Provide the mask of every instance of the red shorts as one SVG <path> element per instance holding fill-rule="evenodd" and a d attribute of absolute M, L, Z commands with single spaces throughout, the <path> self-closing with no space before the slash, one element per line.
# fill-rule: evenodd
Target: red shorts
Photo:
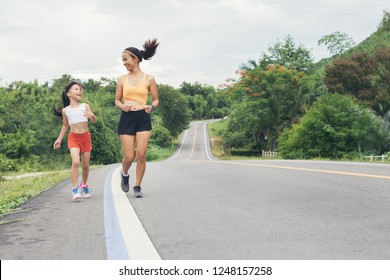
<path fill-rule="evenodd" d="M 92 148 L 92 144 L 90 132 L 87 131 L 87 132 L 79 134 L 71 132 L 68 135 L 68 149 L 75 148 L 79 148 L 81 153 L 86 152 L 91 152 Z"/>

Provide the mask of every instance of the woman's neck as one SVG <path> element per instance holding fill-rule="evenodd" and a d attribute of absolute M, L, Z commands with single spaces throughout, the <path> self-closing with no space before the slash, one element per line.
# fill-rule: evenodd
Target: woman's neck
<path fill-rule="evenodd" d="M 141 70 L 138 64 L 137 66 L 136 66 L 128 72 L 129 74 L 129 75 L 133 76 L 137 76 L 141 73 L 143 72 Z"/>

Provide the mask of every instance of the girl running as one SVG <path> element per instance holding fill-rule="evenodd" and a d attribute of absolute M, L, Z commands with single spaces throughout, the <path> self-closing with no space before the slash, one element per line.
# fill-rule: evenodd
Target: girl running
<path fill-rule="evenodd" d="M 61 147 L 61 143 L 70 127 L 70 131 L 68 135 L 68 148 L 70 152 L 72 160 L 71 172 L 72 188 L 72 196 L 74 200 L 81 198 L 90 198 L 91 193 L 87 183 L 89 173 L 90 155 L 92 149 L 91 136 L 88 127 L 88 118 L 93 122 L 91 123 L 96 123 L 96 117 L 87 103 L 81 103 L 83 92 L 82 84 L 77 81 L 71 81 L 66 85 L 62 94 L 63 108 L 59 109 L 55 108 L 54 113 L 55 115 L 63 118 L 63 124 L 57 140 L 53 144 L 54 149 L 58 149 Z M 78 185 L 78 171 L 80 164 L 80 155 L 81 153 L 82 171 L 82 180 Z"/>

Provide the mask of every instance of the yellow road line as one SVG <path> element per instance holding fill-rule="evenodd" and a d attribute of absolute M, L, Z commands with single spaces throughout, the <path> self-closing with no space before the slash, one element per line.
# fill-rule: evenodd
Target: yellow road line
<path fill-rule="evenodd" d="M 191 159 L 192 156 L 194 152 L 196 140 L 197 131 L 199 124 L 199 122 L 198 122 L 195 129 L 193 144 L 191 153 L 189 157 L 188 156 L 187 160 Z"/>
<path fill-rule="evenodd" d="M 233 162 L 213 161 L 204 161 L 202 162 L 223 164 L 240 165 L 251 166 L 260 167 L 264 167 L 282 169 L 304 171 L 322 173 L 333 174 L 344 175 L 353 176 L 364 177 L 380 179 L 390 180 L 390 176 L 382 175 L 370 174 L 360 173 L 348 172 L 332 170 L 316 169 L 307 168 L 293 167 L 277 165 L 258 164 L 252 163 Z"/>

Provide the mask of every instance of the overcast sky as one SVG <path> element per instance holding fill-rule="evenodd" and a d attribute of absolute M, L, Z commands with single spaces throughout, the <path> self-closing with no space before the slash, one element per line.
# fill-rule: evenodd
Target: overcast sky
<path fill-rule="evenodd" d="M 317 41 L 323 36 L 338 31 L 347 33 L 358 44 L 374 32 L 382 19 L 383 11 L 389 8 L 389 0 L 187 0 L 7 0 L 0 0 L 0 84 L 4 85 L 17 80 L 28 82 L 37 79 L 40 84 L 59 78 L 65 73 L 81 80 L 106 78 L 115 78 L 127 72 L 121 61 L 121 52 L 129 46 L 140 48 L 146 39 L 155 37 L 161 42 L 156 55 L 152 60 L 140 63 L 142 70 L 155 76 L 157 82 L 177 87 L 184 81 L 192 83 L 196 82 L 217 86 L 224 83 L 226 79 L 236 77 L 236 70 L 250 59 L 258 60 L 263 53 L 278 40 L 283 41 L 289 34 L 298 45 L 302 44 L 311 51 L 315 61 L 329 56 L 326 48 L 317 46 Z"/>

